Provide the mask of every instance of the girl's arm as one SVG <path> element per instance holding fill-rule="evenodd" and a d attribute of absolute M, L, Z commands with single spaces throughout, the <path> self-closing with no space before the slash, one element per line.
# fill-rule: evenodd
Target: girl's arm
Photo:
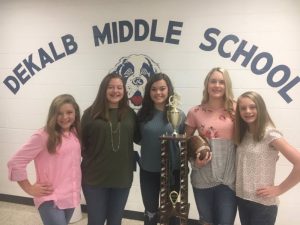
<path fill-rule="evenodd" d="M 265 197 L 269 197 L 278 196 L 284 193 L 296 185 L 300 180 L 300 152 L 292 146 L 283 138 L 279 138 L 274 140 L 270 143 L 275 149 L 281 152 L 283 156 L 285 156 L 286 159 L 293 164 L 293 169 L 285 180 L 277 186 L 271 187 L 267 187 L 257 190 L 257 194 L 260 196 Z"/>
<path fill-rule="evenodd" d="M 17 152 L 9 161 L 7 165 L 9 170 L 9 179 L 12 181 L 17 181 L 21 188 L 28 194 L 35 197 L 51 194 L 53 191 L 51 184 L 39 183 L 32 184 L 28 181 L 26 168 L 29 163 L 36 158 L 41 151 L 45 150 L 46 146 L 45 138 L 41 132 L 37 132 L 31 136 L 31 137 Z M 40 174 L 40 171 L 35 172 Z"/>
<path fill-rule="evenodd" d="M 39 197 L 52 194 L 53 190 L 53 188 L 51 184 L 46 184 L 36 183 L 32 185 L 27 179 L 26 180 L 18 181 L 19 186 L 28 194 L 35 197 Z"/>
<path fill-rule="evenodd" d="M 187 137 L 189 137 L 193 135 L 194 135 L 196 128 L 191 127 L 187 125 L 185 125 L 185 132 Z"/>
<path fill-rule="evenodd" d="M 43 138 L 41 134 L 37 132 L 37 133 L 33 134 L 29 140 L 21 147 L 9 161 L 7 164 L 9 171 L 9 179 L 12 181 L 19 181 L 26 180 L 27 178 L 27 173 L 26 168 L 29 163 L 37 157 L 40 152 L 44 149 L 46 145 L 43 140 Z"/>

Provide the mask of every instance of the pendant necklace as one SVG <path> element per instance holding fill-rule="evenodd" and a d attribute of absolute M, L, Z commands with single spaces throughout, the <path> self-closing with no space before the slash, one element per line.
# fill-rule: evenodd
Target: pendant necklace
<path fill-rule="evenodd" d="M 117 126 L 115 130 L 113 130 L 112 124 L 109 120 L 110 129 L 111 143 L 112 149 L 115 153 L 116 152 L 119 150 L 120 146 L 120 122 L 117 123 Z M 115 134 L 118 133 L 118 143 L 116 149 L 115 146 L 114 140 L 113 138 L 114 134 Z"/>

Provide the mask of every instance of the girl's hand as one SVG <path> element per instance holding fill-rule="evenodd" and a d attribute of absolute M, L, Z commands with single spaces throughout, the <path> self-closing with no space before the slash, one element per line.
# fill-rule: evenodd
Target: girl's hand
<path fill-rule="evenodd" d="M 35 197 L 45 196 L 46 195 L 51 195 L 53 192 L 53 188 L 51 184 L 42 184 L 36 183 L 31 186 L 31 195 Z"/>
<path fill-rule="evenodd" d="M 52 194 L 54 189 L 53 188 L 51 184 L 49 184 L 43 183 L 45 184 L 40 183 L 36 183 L 34 184 L 33 184 L 29 190 L 29 194 L 35 197 L 39 197 L 48 195 Z"/>
<path fill-rule="evenodd" d="M 205 166 L 210 160 L 211 162 L 212 157 L 212 153 L 211 152 L 207 152 L 204 158 L 202 159 L 204 160 L 199 159 L 200 153 L 198 153 L 196 157 L 195 162 L 196 167 L 201 168 Z"/>
<path fill-rule="evenodd" d="M 281 194 L 280 190 L 278 186 L 266 186 L 268 187 L 261 188 L 256 190 L 256 195 L 263 198 L 267 198 L 279 196 Z"/>
<path fill-rule="evenodd" d="M 52 184 L 46 183 L 36 183 L 32 185 L 27 179 L 26 180 L 20 181 L 18 181 L 18 183 L 25 192 L 30 195 L 35 197 L 39 197 L 48 195 L 52 194 L 54 189 L 53 188 Z"/>

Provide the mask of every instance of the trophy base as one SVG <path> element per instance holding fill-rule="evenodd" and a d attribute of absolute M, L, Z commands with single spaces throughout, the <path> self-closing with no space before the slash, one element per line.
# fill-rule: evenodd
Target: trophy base
<path fill-rule="evenodd" d="M 159 214 L 160 220 L 160 225 L 169 225 L 170 219 L 172 216 L 180 220 L 180 225 L 187 225 L 189 211 L 190 205 L 188 202 L 188 175 L 187 152 L 187 139 L 186 135 L 178 134 L 164 135 L 160 137 L 161 145 L 161 178 L 160 183 L 161 187 L 160 200 Z M 170 187 L 170 176 L 168 168 L 170 163 L 169 160 L 169 152 L 168 143 L 171 141 L 175 141 L 178 145 L 180 149 L 180 186 L 178 191 L 171 191 L 169 187 Z"/>

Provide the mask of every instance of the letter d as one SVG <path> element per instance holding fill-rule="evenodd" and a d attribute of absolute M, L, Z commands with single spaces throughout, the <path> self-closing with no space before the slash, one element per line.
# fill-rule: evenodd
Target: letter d
<path fill-rule="evenodd" d="M 20 85 L 18 81 L 15 77 L 11 76 L 7 76 L 3 82 L 14 94 L 16 94 L 20 88 Z"/>

